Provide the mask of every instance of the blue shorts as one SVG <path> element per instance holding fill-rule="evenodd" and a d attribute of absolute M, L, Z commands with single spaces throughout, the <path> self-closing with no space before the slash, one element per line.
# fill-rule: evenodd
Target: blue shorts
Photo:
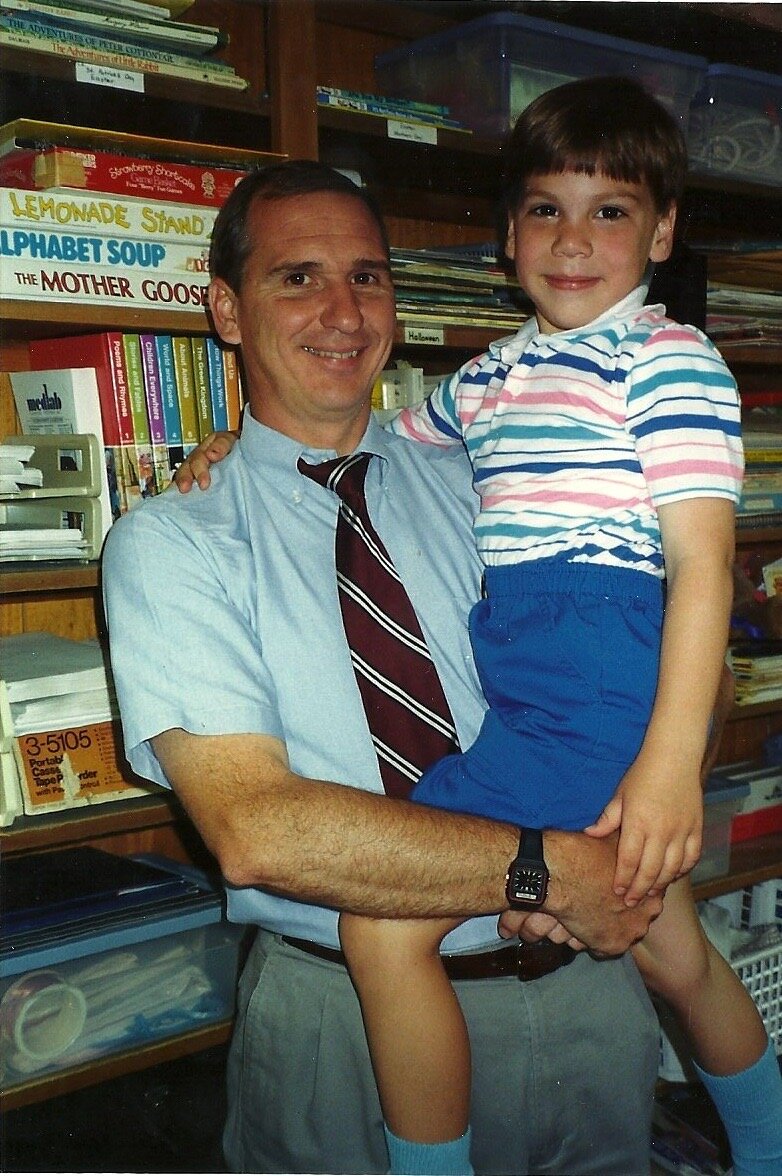
<path fill-rule="evenodd" d="M 486 595 L 470 612 L 470 633 L 479 676 L 489 708 L 475 743 L 464 753 L 446 757 L 425 772 L 414 791 L 412 798 L 421 803 L 542 828 L 582 829 L 599 815 L 639 751 L 651 713 L 657 685 L 663 613 L 662 581 L 633 570 L 553 559 L 486 569 Z"/>

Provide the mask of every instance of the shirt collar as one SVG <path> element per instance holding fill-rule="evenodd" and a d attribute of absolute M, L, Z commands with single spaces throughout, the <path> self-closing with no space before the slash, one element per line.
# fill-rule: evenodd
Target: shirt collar
<path fill-rule="evenodd" d="M 585 333 L 590 334 L 608 323 L 634 316 L 642 309 L 661 314 L 665 314 L 665 308 L 661 303 L 650 306 L 644 306 L 648 291 L 648 282 L 645 280 L 624 298 L 589 323 L 571 330 L 544 334 L 539 331 L 534 313 L 515 335 L 498 340 L 489 346 L 490 354 L 504 363 L 511 364 L 516 363 L 532 339 L 539 338 L 542 342 L 549 341 L 555 346 L 557 340 L 565 341 L 577 338 Z"/>
<path fill-rule="evenodd" d="M 313 448 L 258 422 L 252 417 L 248 405 L 244 412 L 240 439 L 238 447 L 245 461 L 276 478 L 283 477 L 301 478 L 296 464 L 302 456 L 307 463 L 314 464 L 336 457 L 336 451 Z M 393 444 L 392 435 L 380 426 L 372 414 L 364 435 L 355 452 L 369 452 L 383 459 L 383 466 L 387 462 L 390 448 Z"/>

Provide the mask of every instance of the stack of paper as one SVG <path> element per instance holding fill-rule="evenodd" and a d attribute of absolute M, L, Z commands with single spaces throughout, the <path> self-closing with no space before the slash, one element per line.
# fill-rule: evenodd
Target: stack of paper
<path fill-rule="evenodd" d="M 28 464 L 34 453 L 34 447 L 29 445 L 6 443 L 0 445 L 0 495 L 16 495 L 25 487 L 41 487 L 43 483 L 43 475 L 41 470 Z"/>
<path fill-rule="evenodd" d="M 29 632 L 0 638 L 0 661 L 16 736 L 112 720 L 117 713 L 112 680 L 103 649 L 97 640 L 73 641 L 48 632 Z"/>
<path fill-rule="evenodd" d="M 91 545 L 85 538 L 81 528 L 19 528 L 2 524 L 0 528 L 0 562 L 12 562 L 29 560 L 88 559 Z"/>

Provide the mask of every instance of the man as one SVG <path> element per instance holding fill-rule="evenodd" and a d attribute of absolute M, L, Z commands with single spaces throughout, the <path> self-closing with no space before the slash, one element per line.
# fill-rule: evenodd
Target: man
<path fill-rule="evenodd" d="M 477 1172 L 630 1175 L 648 1171 L 649 1124 L 658 1050 L 657 1023 L 630 957 L 597 962 L 585 952 L 536 980 L 518 980 L 514 947 L 499 948 L 495 914 L 504 911 L 506 934 L 519 929 L 506 899 L 506 873 L 518 850 L 519 829 L 382 796 L 381 776 L 345 640 L 335 586 L 334 535 L 339 500 L 298 468 L 359 450 L 372 454 L 366 484 L 369 513 L 415 607 L 463 746 L 473 741 L 484 711 L 467 638 L 466 615 L 478 589 L 479 567 L 470 529 L 474 507 L 468 463 L 460 451 L 435 451 L 389 436 L 371 420 L 370 393 L 392 346 L 395 315 L 385 233 L 372 205 L 349 180 L 315 163 L 287 163 L 243 180 L 221 211 L 212 240 L 210 308 L 221 338 L 242 348 L 249 411 L 236 450 L 215 471 L 209 493 L 165 494 L 125 516 L 111 531 L 104 555 L 105 598 L 128 756 L 137 772 L 174 788 L 221 868 L 229 888 L 229 917 L 260 927 L 243 974 L 228 1079 L 227 1159 L 234 1170 L 274 1172 L 383 1172 L 387 1165 L 381 1118 L 356 996 L 336 955 L 338 909 L 380 916 L 471 916 L 444 942 L 470 1031 L 473 1053 L 473 1159 Z M 653 897 L 630 909 L 612 894 L 613 844 L 553 830 L 544 837 L 550 878 L 545 908 L 531 930 L 615 956 L 643 935 L 662 904 Z M 156 573 L 140 583 L 131 570 L 142 562 Z"/>

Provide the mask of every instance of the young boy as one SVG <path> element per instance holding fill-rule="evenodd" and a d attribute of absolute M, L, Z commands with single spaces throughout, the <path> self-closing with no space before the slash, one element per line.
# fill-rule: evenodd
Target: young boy
<path fill-rule="evenodd" d="M 687 153 L 676 123 L 641 87 L 619 78 L 568 83 L 536 100 L 519 118 L 506 152 L 507 251 L 535 308 L 534 320 L 442 383 L 420 410 L 405 410 L 392 427 L 425 443 L 466 444 L 482 501 L 475 534 L 486 568 L 486 593 L 469 618 L 476 659 L 490 709 L 475 745 L 425 772 L 414 797 L 423 803 L 498 817 L 526 827 L 584 829 L 598 837 L 620 829 L 616 887 L 628 903 L 668 885 L 664 911 L 634 954 L 647 985 L 667 999 L 687 1032 L 699 1070 L 728 1130 L 736 1176 L 769 1176 L 782 1171 L 782 1086 L 777 1061 L 755 1006 L 734 973 L 703 936 L 685 875 L 698 860 L 703 816 L 699 772 L 725 649 L 732 589 L 733 513 L 741 482 L 742 464 L 736 385 L 715 349 L 700 332 L 665 319 L 663 307 L 644 307 L 646 267 L 669 256 Z M 439 944 L 454 922 L 369 920 L 342 914 L 339 931 L 361 1004 L 385 1119 L 392 1172 L 467 1173 L 469 1164 L 470 1047 L 461 1012 L 439 958 Z"/>
<path fill-rule="evenodd" d="M 735 1176 L 769 1176 L 782 1170 L 782 1088 L 777 1061 L 754 1004 L 732 970 L 703 936 L 686 878 L 701 852 L 702 802 L 699 771 L 725 651 L 732 589 L 733 524 L 743 469 L 735 384 L 717 352 L 700 332 L 665 319 L 663 307 L 644 307 L 646 267 L 669 257 L 687 153 L 675 121 L 642 88 L 621 78 L 574 82 L 543 95 L 520 115 L 506 151 L 507 252 L 536 311 L 533 321 L 441 384 L 421 408 L 404 410 L 391 427 L 406 436 L 435 444 L 466 444 L 481 502 L 475 534 L 485 566 L 485 595 L 469 617 L 476 662 L 490 709 L 474 746 L 433 766 L 420 780 L 413 798 L 426 804 L 498 817 L 524 826 L 584 829 L 598 837 L 620 828 L 616 888 L 628 903 L 668 884 L 664 912 L 634 954 L 647 985 L 670 1003 L 689 1038 L 696 1063 L 729 1133 Z M 469 1044 L 461 1013 L 439 959 L 439 943 L 454 923 L 374 921 L 343 914 L 339 933 L 361 1004 L 386 1123 L 393 1172 L 469 1172 Z"/>

